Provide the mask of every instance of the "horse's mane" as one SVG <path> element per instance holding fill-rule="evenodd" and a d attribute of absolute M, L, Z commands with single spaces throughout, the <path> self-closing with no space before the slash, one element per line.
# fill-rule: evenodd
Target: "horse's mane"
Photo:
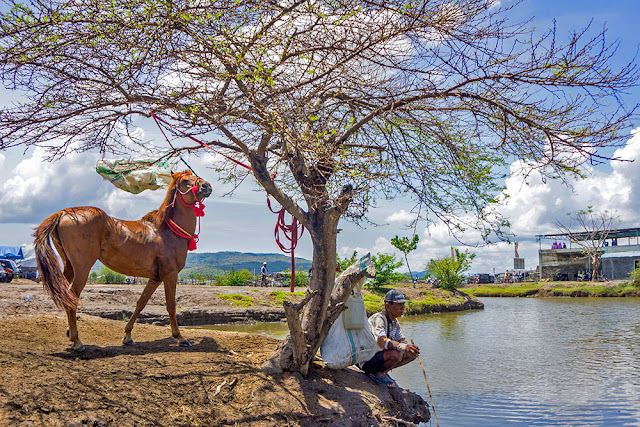
<path fill-rule="evenodd" d="M 151 222 L 158 229 L 166 219 L 171 210 L 174 208 L 173 203 L 176 190 L 176 183 L 182 176 L 186 174 L 190 175 L 192 173 L 189 170 L 181 172 L 173 173 L 171 182 L 165 198 L 161 206 L 157 209 L 146 214 L 141 220 Z"/>

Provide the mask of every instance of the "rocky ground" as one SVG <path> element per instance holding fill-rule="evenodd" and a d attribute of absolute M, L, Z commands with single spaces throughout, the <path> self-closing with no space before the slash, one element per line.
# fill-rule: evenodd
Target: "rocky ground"
<path fill-rule="evenodd" d="M 3 374 L 0 389 L 0 425 L 91 426 L 197 426 L 201 425 L 310 426 L 321 425 L 344 426 L 379 426 L 408 425 L 429 420 L 428 406 L 420 396 L 403 389 L 389 389 L 377 384 L 356 369 L 330 370 L 319 361 L 315 362 L 308 377 L 303 379 L 299 374 L 266 375 L 259 369 L 278 344 L 278 340 L 248 334 L 197 329 L 182 330 L 194 346 L 181 349 L 171 337 L 165 318 L 164 297 L 160 288 L 143 313 L 145 323 L 136 325 L 133 334 L 136 346 L 121 346 L 124 322 L 111 319 L 126 318 L 134 307 L 142 286 L 88 285 L 82 295 L 79 313 L 79 332 L 87 351 L 78 354 L 71 351 L 65 335 L 66 317 L 44 294 L 40 285 L 26 280 L 0 285 L 0 370 Z M 240 321 L 249 309 L 266 320 L 281 316 L 269 301 L 273 288 L 246 289 L 178 286 L 177 302 L 181 325 L 208 321 L 215 315 Z M 219 294 L 225 293 L 243 292 L 259 301 L 249 308 L 235 306 Z"/>

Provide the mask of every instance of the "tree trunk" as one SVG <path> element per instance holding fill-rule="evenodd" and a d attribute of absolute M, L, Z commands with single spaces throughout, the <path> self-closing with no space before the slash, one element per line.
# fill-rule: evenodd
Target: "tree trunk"
<path fill-rule="evenodd" d="M 309 365 L 328 333 L 330 327 L 345 308 L 344 302 L 359 279 L 369 275 L 366 271 L 358 271 L 347 276 L 338 287 L 334 287 L 335 282 L 337 222 L 325 221 L 316 223 L 313 229 L 309 230 L 312 237 L 313 247 L 313 274 L 304 300 L 297 304 L 285 303 L 285 312 L 289 326 L 290 333 L 263 367 L 264 372 L 275 373 L 286 371 L 297 371 L 307 376 Z M 367 261 L 371 266 L 369 257 Z"/>

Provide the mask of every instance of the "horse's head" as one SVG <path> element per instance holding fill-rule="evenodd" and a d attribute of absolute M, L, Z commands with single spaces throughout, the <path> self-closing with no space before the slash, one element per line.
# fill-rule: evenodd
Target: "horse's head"
<path fill-rule="evenodd" d="M 191 171 L 186 171 L 173 174 L 173 180 L 175 183 L 175 187 L 181 195 L 185 203 L 189 204 L 193 204 L 197 202 L 200 202 L 212 193 L 212 187 L 210 183 L 192 174 Z"/>

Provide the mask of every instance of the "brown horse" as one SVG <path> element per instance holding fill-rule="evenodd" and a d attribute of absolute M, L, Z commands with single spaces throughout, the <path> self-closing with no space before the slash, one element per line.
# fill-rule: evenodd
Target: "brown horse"
<path fill-rule="evenodd" d="M 64 209 L 50 216 L 35 231 L 35 255 L 44 287 L 58 307 L 64 308 L 67 314 L 69 328 L 67 334 L 75 351 L 83 351 L 84 347 L 78 336 L 76 317 L 77 305 L 92 266 L 98 260 L 111 269 L 126 275 L 144 277 L 149 279 L 137 303 L 135 311 L 125 327 L 124 344 L 134 344 L 131 334 L 135 321 L 160 283 L 163 282 L 172 335 L 182 347 L 192 345 L 181 334 L 177 325 L 175 297 L 178 274 L 185 264 L 188 249 L 195 249 L 197 216 L 204 216 L 202 200 L 212 193 L 211 185 L 188 171 L 180 173 L 175 173 L 165 199 L 160 208 L 149 213 L 137 221 L 126 221 L 110 217 L 103 210 L 93 207 L 79 207 Z M 51 245 L 51 240 L 64 264 L 64 272 Z"/>

